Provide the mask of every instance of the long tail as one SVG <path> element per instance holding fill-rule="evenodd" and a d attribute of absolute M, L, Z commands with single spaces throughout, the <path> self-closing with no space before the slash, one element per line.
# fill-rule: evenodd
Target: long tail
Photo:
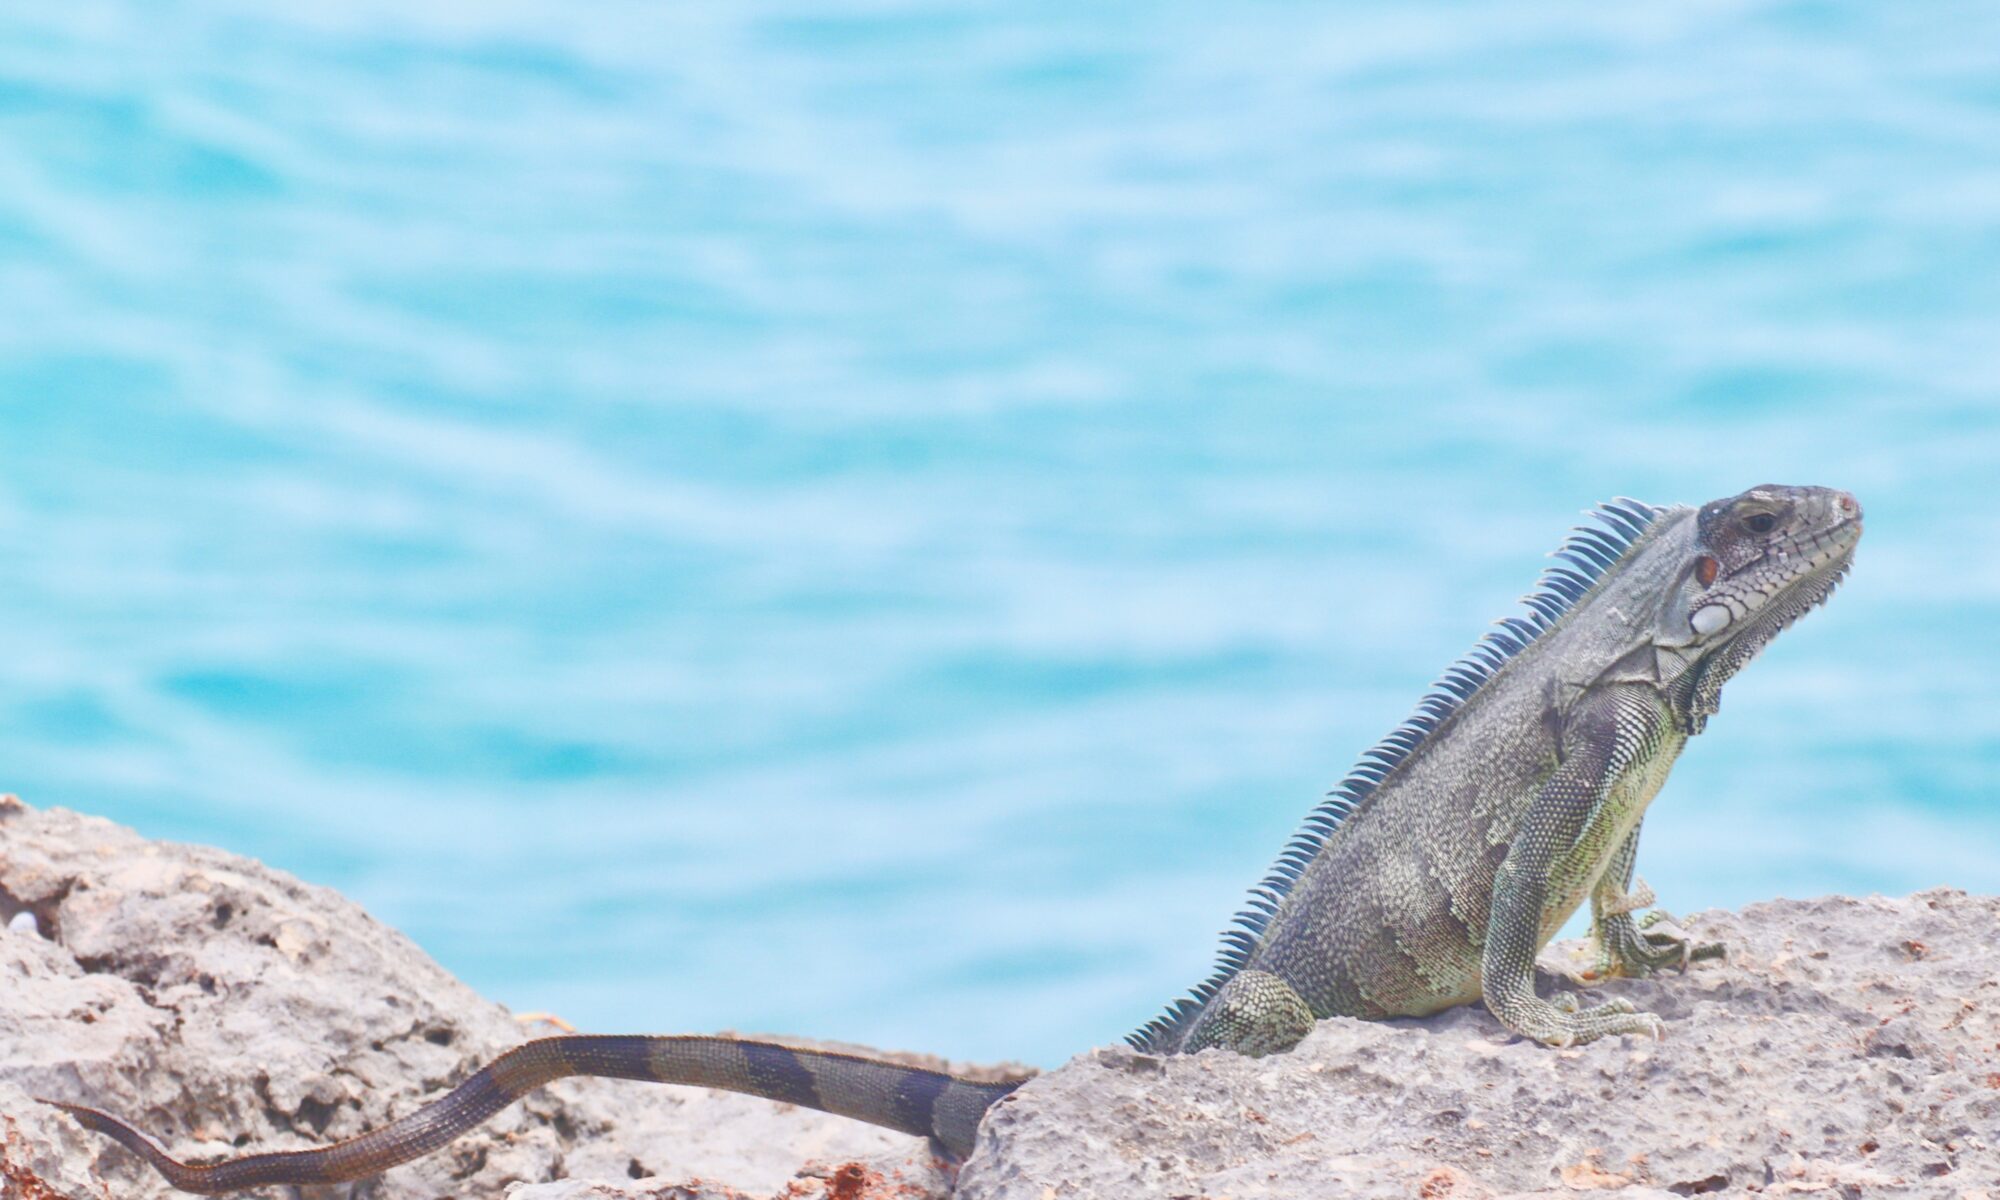
<path fill-rule="evenodd" d="M 970 1154 L 979 1121 L 988 1107 L 1020 1086 L 1024 1079 L 984 1082 L 876 1059 L 724 1037 L 572 1035 L 539 1039 L 504 1053 L 441 1098 L 381 1128 L 313 1150 L 252 1154 L 208 1165 L 189 1165 L 172 1158 L 154 1141 L 117 1118 L 88 1107 L 46 1100 L 91 1130 L 109 1136 L 148 1161 L 175 1189 L 209 1195 L 258 1186 L 337 1183 L 371 1176 L 437 1150 L 542 1084 L 570 1076 L 609 1077 L 720 1088 L 803 1106 L 935 1139 L 958 1158 Z"/>

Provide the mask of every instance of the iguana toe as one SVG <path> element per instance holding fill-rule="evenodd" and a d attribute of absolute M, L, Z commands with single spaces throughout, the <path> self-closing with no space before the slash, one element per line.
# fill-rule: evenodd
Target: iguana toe
<path fill-rule="evenodd" d="M 1613 916 L 1603 922 L 1598 931 L 1599 949 L 1597 973 L 1600 977 L 1644 977 L 1669 968 L 1684 970 L 1693 962 L 1726 956 L 1725 946 L 1720 942 L 1696 943 L 1668 914 L 1656 909 L 1636 921 L 1623 914 Z"/>
<path fill-rule="evenodd" d="M 1536 999 L 1519 1006 L 1503 1017 L 1503 1022 L 1514 1032 L 1552 1046 L 1565 1047 L 1584 1044 L 1607 1036 L 1642 1034 L 1657 1039 L 1664 1035 L 1664 1023 L 1657 1015 L 1638 1011 L 1629 1000 L 1617 997 L 1599 1005 L 1583 1007 L 1575 993 L 1560 992 L 1547 1001 Z"/>

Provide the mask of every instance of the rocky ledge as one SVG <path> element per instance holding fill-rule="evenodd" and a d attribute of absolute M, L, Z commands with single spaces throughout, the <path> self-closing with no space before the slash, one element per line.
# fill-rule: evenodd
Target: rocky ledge
<path fill-rule="evenodd" d="M 1558 1051 L 1512 1039 L 1477 1006 L 1415 1022 L 1326 1021 L 1293 1053 L 1255 1061 L 1219 1052 L 1162 1061 L 1121 1050 L 1095 1051 L 1033 1081 L 990 1113 L 974 1156 L 956 1176 L 914 1138 L 728 1093 L 579 1079 L 550 1086 L 443 1151 L 370 1181 L 313 1193 L 390 1200 L 447 1197 L 845 1200 L 1364 1197 L 1455 1200 L 1590 1193 L 1625 1200 L 1715 1194 L 2000 1198 L 2000 899 L 1937 889 L 1907 897 L 1781 901 L 1696 915 L 1690 926 L 1730 945 L 1730 958 L 1676 976 L 1602 986 L 1669 1020 L 1665 1042 L 1618 1039 Z M 321 1144 L 383 1124 L 533 1033 L 341 896 L 220 850 L 150 842 L 109 822 L 1 798 L 0 815 L 0 1196 L 28 1200 L 172 1196 L 139 1161 L 31 1097 L 85 1100 L 120 1112 L 191 1158 Z M 1544 964 L 1563 971 L 1579 948 L 1558 945 Z"/>

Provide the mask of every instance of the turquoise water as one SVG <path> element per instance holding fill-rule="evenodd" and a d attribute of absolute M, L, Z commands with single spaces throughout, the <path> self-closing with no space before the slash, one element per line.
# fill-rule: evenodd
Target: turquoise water
<path fill-rule="evenodd" d="M 602 1030 L 772 1029 L 1043 1064 L 1121 1035 L 1207 971 L 1216 934 L 1313 801 L 1531 581 L 1580 508 L 1613 494 L 1697 502 L 1770 479 L 1854 489 L 1870 524 L 1851 583 L 1739 680 L 1653 811 L 1640 869 L 1674 907 L 1938 883 L 2000 890 L 2000 520 L 2000 10 L 1986 4 L 1355 5 L 856 5 L 317 5 L 305 16 L 207 0 L 158 23 L 142 3 L 13 7 L 0 22 L 0 591 L 0 788 L 263 858 L 356 897 L 490 995 Z"/>

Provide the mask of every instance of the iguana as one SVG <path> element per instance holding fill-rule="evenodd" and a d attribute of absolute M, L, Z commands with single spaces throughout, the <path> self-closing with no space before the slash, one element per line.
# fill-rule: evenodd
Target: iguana
<path fill-rule="evenodd" d="M 1254 1056 L 1289 1050 L 1323 1017 L 1419 1016 L 1480 998 L 1508 1030 L 1558 1047 L 1618 1034 L 1660 1035 L 1661 1021 L 1621 1000 L 1582 1008 L 1568 992 L 1546 1001 L 1533 990 L 1535 954 L 1588 898 L 1603 974 L 1642 975 L 1721 952 L 1635 920 L 1634 863 L 1643 813 L 1684 744 L 1717 710 L 1721 686 L 1782 630 L 1829 595 L 1847 570 L 1862 527 L 1860 506 L 1847 492 L 1766 484 L 1696 509 L 1611 500 L 1561 546 L 1519 615 L 1504 618 L 1310 815 L 1227 935 L 1217 973 L 1128 1040 L 1141 1051 L 1169 1055 L 1219 1047 Z M 728 1037 L 568 1035 L 532 1041 L 498 1057 L 440 1099 L 377 1130 L 318 1149 L 248 1155 L 210 1165 L 183 1165 L 121 1120 L 77 1104 L 56 1105 L 147 1159 L 177 1189 L 212 1194 L 258 1185 L 330 1183 L 366 1177 L 435 1150 L 542 1083 L 569 1076 L 603 1076 L 723 1088 L 836 1113 L 934 1139 L 954 1157 L 969 1155 L 983 1113 L 1024 1081 L 983 1082 L 877 1059 Z"/>

